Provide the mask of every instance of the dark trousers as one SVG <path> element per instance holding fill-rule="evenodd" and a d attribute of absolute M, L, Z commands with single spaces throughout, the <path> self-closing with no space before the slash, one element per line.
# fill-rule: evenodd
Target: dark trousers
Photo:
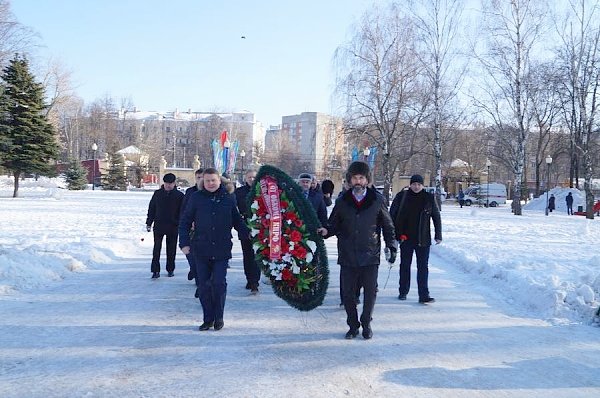
<path fill-rule="evenodd" d="M 567 204 L 567 214 L 569 215 L 573 215 L 573 208 L 571 203 L 571 205 Z"/>
<path fill-rule="evenodd" d="M 340 271 L 340 276 L 339 280 L 340 286 L 340 303 L 343 304 L 343 289 L 344 284 L 342 278 L 342 274 Z M 357 286 L 355 286 L 355 294 L 357 302 L 359 301 L 360 295 L 361 286 L 359 285 Z"/>
<path fill-rule="evenodd" d="M 399 274 L 399 293 L 402 295 L 407 295 L 410 289 L 411 272 L 411 268 L 413 253 L 416 253 L 417 263 L 417 280 L 419 299 L 424 299 L 429 297 L 428 282 L 428 261 L 430 249 L 430 246 L 418 246 L 417 241 L 407 240 L 402 243 L 400 247 L 400 252 L 401 258 Z"/>
<path fill-rule="evenodd" d="M 241 245 L 243 254 L 243 258 L 244 272 L 249 286 L 253 286 L 258 287 L 260 276 L 260 271 L 255 261 L 254 255 L 254 251 L 252 245 L 252 241 L 249 239 L 241 239 Z"/>
<path fill-rule="evenodd" d="M 153 256 L 151 266 L 151 272 L 160 272 L 160 257 L 162 245 L 163 238 L 166 234 L 166 256 L 167 254 L 166 271 L 169 272 L 173 272 L 175 268 L 175 260 L 177 244 L 177 240 L 178 234 L 168 234 L 160 233 L 154 230 L 154 239 Z"/>
<path fill-rule="evenodd" d="M 228 260 L 213 260 L 203 257 L 195 256 L 196 272 L 196 279 L 199 292 L 199 298 L 203 311 L 203 322 L 212 322 L 216 320 L 222 320 L 223 318 L 227 287 L 226 277 L 227 271 Z"/>
<path fill-rule="evenodd" d="M 352 267 L 341 266 L 341 274 L 343 286 L 343 302 L 347 317 L 347 324 L 352 329 L 358 329 L 360 325 L 369 326 L 372 318 L 372 314 L 376 300 L 377 290 L 378 265 L 372 265 L 368 266 Z M 356 294 L 356 286 L 362 286 L 364 290 L 363 303 L 363 310 L 359 320 L 357 311 Z"/>

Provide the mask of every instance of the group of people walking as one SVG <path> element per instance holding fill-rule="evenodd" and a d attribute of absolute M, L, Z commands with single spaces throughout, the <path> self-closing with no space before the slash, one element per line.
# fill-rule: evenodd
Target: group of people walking
<path fill-rule="evenodd" d="M 389 210 L 384 197 L 373 187 L 371 173 L 367 162 L 352 162 L 346 172 L 346 188 L 335 201 L 331 214 L 327 218 L 327 202 L 331 202 L 332 187 L 316 187 L 316 180 L 309 173 L 303 173 L 297 178 L 303 195 L 312 204 L 320 224 L 316 232 L 327 238 L 336 235 L 340 273 L 340 293 L 349 328 L 344 338 L 351 339 L 357 337 L 361 328 L 363 339 L 372 339 L 373 331 L 371 325 L 378 288 L 377 281 L 380 259 L 382 234 L 389 264 L 393 264 L 400 248 L 399 300 L 406 300 L 409 292 L 412 257 L 416 254 L 418 299 L 420 303 L 427 304 L 435 301 L 428 290 L 428 259 L 431 244 L 442 242 L 441 216 L 433 195 L 423 190 L 423 176 L 412 175 L 409 187 L 396 195 Z M 244 258 L 244 269 L 247 281 L 246 289 L 258 294 L 260 272 L 254 260 L 254 252 L 245 219 L 250 215 L 246 200 L 256 175 L 255 171 L 248 171 L 245 176 L 245 184 L 234 191 L 231 183 L 220 175 L 215 168 L 196 171 L 196 186 L 187 189 L 185 196 L 175 188 L 175 176 L 169 173 L 164 176 L 162 187 L 155 192 L 150 202 L 146 224 L 149 232 L 154 224 L 154 246 L 151 266 L 152 278 L 160 278 L 159 260 L 163 237 L 167 236 L 167 276 L 174 276 L 176 240 L 179 234 L 179 245 L 190 265 L 188 279 L 195 279 L 197 288 L 196 295 L 200 300 L 203 311 L 203 321 L 198 330 L 221 329 L 224 325 L 224 310 L 227 286 L 226 275 L 232 248 L 232 228 L 237 231 Z M 358 294 L 361 289 L 363 293 L 362 313 L 358 315 Z M 434 226 L 434 239 L 431 238 L 431 222 Z"/>

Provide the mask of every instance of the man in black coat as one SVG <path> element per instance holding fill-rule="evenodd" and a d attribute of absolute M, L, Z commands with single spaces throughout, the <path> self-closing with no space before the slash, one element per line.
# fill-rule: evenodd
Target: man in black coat
<path fill-rule="evenodd" d="M 390 252 L 389 262 L 394 263 L 396 255 L 396 243 L 393 224 L 383 199 L 374 188 L 368 186 L 371 176 L 368 164 L 361 162 L 354 162 L 349 166 L 346 176 L 350 188 L 336 200 L 327 227 L 327 237 L 337 235 L 338 257 L 338 263 L 341 267 L 341 271 L 344 307 L 347 315 L 347 323 L 350 328 L 344 338 L 351 339 L 358 335 L 358 330 L 361 325 L 363 329 L 362 334 L 366 340 L 372 337 L 371 321 L 377 293 L 377 280 L 381 249 L 380 233 L 382 229 L 386 246 Z M 363 305 L 363 310 L 359 321 L 356 298 L 356 286 L 362 286 L 364 290 Z"/>
<path fill-rule="evenodd" d="M 252 245 L 252 240 L 250 238 L 240 240 L 243 256 L 244 272 L 247 280 L 246 289 L 250 289 L 252 294 L 257 294 L 259 285 L 260 271 L 255 261 L 254 252 Z M 245 175 L 245 184 L 235 190 L 235 195 L 238 209 L 243 219 L 246 220 L 251 215 L 246 201 L 257 173 L 253 170 L 248 170 Z"/>
<path fill-rule="evenodd" d="M 569 192 L 567 196 L 565 198 L 567 209 L 568 216 L 569 215 L 573 215 L 573 205 L 574 199 L 572 195 L 572 192 Z"/>
<path fill-rule="evenodd" d="M 202 189 L 203 185 L 203 167 L 195 171 L 195 185 L 187 189 L 184 196 L 182 203 L 181 210 L 182 215 L 188 202 L 192 194 L 197 191 Z M 194 259 L 191 253 L 186 256 L 190 269 L 188 273 L 188 280 L 192 280 L 196 278 Z M 189 233 L 193 234 L 194 230 L 194 226 L 193 225 Z"/>
<path fill-rule="evenodd" d="M 152 224 L 154 224 L 154 241 L 153 256 L 151 266 L 152 278 L 160 278 L 160 257 L 163 238 L 166 234 L 166 248 L 167 256 L 166 269 L 170 278 L 174 275 L 176 250 L 177 246 L 178 228 L 181 206 L 184 194 L 176 189 L 176 176 L 171 173 L 166 173 L 163 178 L 163 184 L 161 188 L 155 191 L 149 204 L 146 223 L 147 232 L 151 230 Z"/>
<path fill-rule="evenodd" d="M 441 218 L 439 209 L 432 194 L 427 192 L 423 188 L 423 176 L 415 174 L 411 177 L 409 189 L 401 191 L 396 195 L 390 208 L 390 214 L 393 220 L 397 237 L 400 242 L 400 252 L 401 256 L 399 286 L 399 300 L 405 300 L 410 288 L 410 274 L 413 252 L 417 255 L 417 279 L 419 299 L 420 304 L 431 303 L 436 300 L 430 296 L 428 286 L 428 261 L 431 243 L 431 235 L 430 224 L 432 219 L 435 230 L 435 244 L 441 243 L 442 239 Z"/>
<path fill-rule="evenodd" d="M 206 331 L 213 327 L 216 331 L 222 329 L 224 325 L 223 317 L 226 298 L 227 284 L 226 278 L 228 262 L 231 257 L 232 245 L 232 238 L 231 229 L 235 228 L 238 232 L 240 239 L 248 239 L 249 231 L 239 213 L 233 193 L 233 187 L 229 190 L 221 184 L 221 179 L 217 170 L 213 168 L 204 169 L 203 188 L 192 195 L 183 213 L 179 227 L 180 235 L 179 246 L 184 254 L 193 253 L 195 262 L 200 301 L 203 309 L 203 323 L 199 326 L 199 331 Z M 195 232 L 192 238 L 187 234 L 193 222 L 195 226 Z"/>

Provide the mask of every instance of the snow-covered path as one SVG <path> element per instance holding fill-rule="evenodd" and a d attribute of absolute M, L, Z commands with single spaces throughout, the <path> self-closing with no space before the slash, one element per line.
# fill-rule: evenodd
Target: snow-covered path
<path fill-rule="evenodd" d="M 406 302 L 396 300 L 396 266 L 386 290 L 387 265 L 380 269 L 380 292 L 373 323 L 374 339 L 343 340 L 346 329 L 344 312 L 338 306 L 337 268 L 330 249 L 332 281 L 325 305 L 310 313 L 301 313 L 285 305 L 264 285 L 260 296 L 250 296 L 245 289 L 238 245 L 229 275 L 229 289 L 224 330 L 197 332 L 201 317 L 199 304 L 193 297 L 193 285 L 185 278 L 185 260 L 180 256 L 175 278 L 149 279 L 147 247 L 143 245 L 135 257 L 75 275 L 53 286 L 1 298 L 0 397 L 49 397 L 78 396 L 101 397 L 209 396 L 222 397 L 343 397 L 347 396 L 410 397 L 591 397 L 600 395 L 598 328 L 578 325 L 552 326 L 541 320 L 507 315 L 501 301 L 467 275 L 462 274 L 438 257 L 432 257 L 431 288 L 439 301 L 431 306 L 418 305 L 413 291 Z"/>
<path fill-rule="evenodd" d="M 223 331 L 198 332 L 202 313 L 191 282 L 187 281 L 187 263 L 179 252 L 175 277 L 150 280 L 151 234 L 141 233 L 151 192 L 72 192 L 51 190 L 20 199 L 0 198 L 0 286 L 0 397 L 367 397 L 600 397 L 600 343 L 598 327 L 586 325 L 586 318 L 597 306 L 599 221 L 557 214 L 547 217 L 532 211 L 521 217 L 512 217 L 507 209 L 462 209 L 448 205 L 443 209 L 444 243 L 431 249 L 430 289 L 437 302 L 430 306 L 418 305 L 416 291 L 412 289 L 406 302 L 397 301 L 397 263 L 386 288 L 387 264 L 381 267 L 379 277 L 380 290 L 374 315 L 372 340 L 345 340 L 345 312 L 339 308 L 338 268 L 334 238 L 327 241 L 332 283 L 323 306 L 305 314 L 289 307 L 263 284 L 259 296 L 250 296 L 245 288 L 240 247 L 235 241 Z"/>

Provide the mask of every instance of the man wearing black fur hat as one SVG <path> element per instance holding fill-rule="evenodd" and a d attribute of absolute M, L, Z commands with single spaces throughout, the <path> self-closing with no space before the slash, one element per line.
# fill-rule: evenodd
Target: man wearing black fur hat
<path fill-rule="evenodd" d="M 411 177 L 409 189 L 401 191 L 396 195 L 390 208 L 390 213 L 393 220 L 396 234 L 400 244 L 400 250 L 401 260 L 399 274 L 399 300 L 406 300 L 410 287 L 412 257 L 415 252 L 417 260 L 417 279 L 419 303 L 425 304 L 435 302 L 434 298 L 430 296 L 428 286 L 428 261 L 431 243 L 431 234 L 430 225 L 432 219 L 435 230 L 435 241 L 437 245 L 442 242 L 441 215 L 433 194 L 426 192 L 423 188 L 424 178 L 420 175 L 416 174 Z"/>
<path fill-rule="evenodd" d="M 345 339 L 351 339 L 357 336 L 359 328 L 362 324 L 362 334 L 365 339 L 370 339 L 373 335 L 371 327 L 372 313 L 376 299 L 377 291 L 377 280 L 381 249 L 380 232 L 382 229 L 385 243 L 391 254 L 388 261 L 394 263 L 396 255 L 396 243 L 393 224 L 382 197 L 376 194 L 375 188 L 369 187 L 371 176 L 368 164 L 359 161 L 351 163 L 345 176 L 350 188 L 336 200 L 335 205 L 329 218 L 327 236 L 337 235 L 338 241 L 338 263 L 341 267 L 341 275 L 343 294 L 343 302 L 347 317 L 347 323 L 350 329 L 345 335 Z M 357 311 L 356 292 L 356 286 L 362 286 L 364 290 L 363 305 L 363 310 L 359 320 Z"/>
<path fill-rule="evenodd" d="M 151 265 L 152 279 L 160 278 L 160 257 L 163 238 L 166 234 L 166 246 L 167 257 L 166 268 L 169 277 L 174 276 L 176 250 L 177 246 L 178 228 L 181 205 L 184 197 L 183 193 L 176 189 L 176 176 L 171 173 L 166 173 L 163 178 L 163 184 L 161 188 L 155 191 L 149 204 L 146 223 L 148 233 L 151 229 L 153 223 L 154 225 L 154 241 L 153 256 Z"/>

